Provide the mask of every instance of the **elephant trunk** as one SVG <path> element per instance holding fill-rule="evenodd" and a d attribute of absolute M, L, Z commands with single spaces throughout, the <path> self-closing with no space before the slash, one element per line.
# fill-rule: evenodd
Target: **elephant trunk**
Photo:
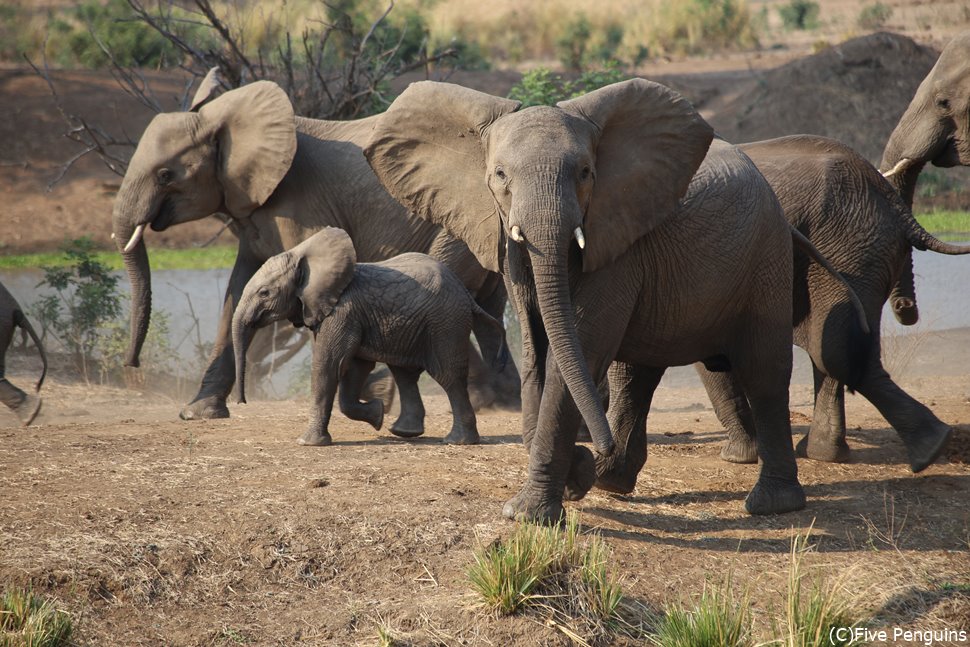
<path fill-rule="evenodd" d="M 930 112 L 924 96 L 927 92 L 924 81 L 913 100 L 901 118 L 887 142 L 879 168 L 908 206 L 912 206 L 919 175 L 926 163 L 938 155 L 943 146 L 945 137 L 939 131 L 940 125 Z"/>
<path fill-rule="evenodd" d="M 889 301 L 894 316 L 901 325 L 908 326 L 915 325 L 919 319 L 919 313 L 915 295 L 914 275 L 913 270 L 912 251 L 910 248 L 906 253 L 901 274 L 892 289 Z"/>
<path fill-rule="evenodd" d="M 249 326 L 248 309 L 243 301 L 237 308 L 232 321 L 232 340 L 235 357 L 236 380 L 238 387 L 238 403 L 243 404 L 247 402 L 245 392 L 246 354 L 251 335 L 247 334 Z"/>
<path fill-rule="evenodd" d="M 614 450 L 613 438 L 598 393 L 582 351 L 575 324 L 575 317 L 569 291 L 567 262 L 573 227 L 559 226 L 548 240 L 537 240 L 526 232 L 527 241 L 533 246 L 530 255 L 534 271 L 537 296 L 541 316 L 549 341 L 549 345 L 568 389 L 588 428 L 596 451 L 602 455 L 609 456 Z M 561 214 L 554 217 L 561 222 Z"/>
<path fill-rule="evenodd" d="M 139 356 L 148 331 L 151 313 L 151 283 L 150 268 L 146 246 L 141 233 L 145 228 L 142 224 L 140 229 L 130 223 L 142 221 L 136 216 L 147 211 L 136 207 L 129 198 L 132 192 L 124 183 L 115 203 L 113 218 L 113 236 L 121 253 L 131 287 L 130 339 L 125 361 L 126 366 L 136 367 L 140 365 Z"/>

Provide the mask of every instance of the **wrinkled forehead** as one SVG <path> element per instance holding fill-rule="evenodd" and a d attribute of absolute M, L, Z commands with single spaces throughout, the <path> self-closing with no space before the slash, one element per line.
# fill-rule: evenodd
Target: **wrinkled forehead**
<path fill-rule="evenodd" d="M 177 157 L 197 145 L 198 141 L 201 136 L 201 123 L 198 113 L 162 113 L 154 117 L 142 135 L 136 154 L 144 149 L 156 158 L 170 158 Z"/>
<path fill-rule="evenodd" d="M 558 108 L 546 106 L 534 106 L 508 115 L 498 120 L 489 131 L 489 144 L 491 152 L 496 155 L 507 156 L 513 153 L 522 156 L 544 156 L 568 157 L 578 155 L 588 155 L 592 153 L 595 139 L 595 127 L 586 120 L 568 113 Z"/>

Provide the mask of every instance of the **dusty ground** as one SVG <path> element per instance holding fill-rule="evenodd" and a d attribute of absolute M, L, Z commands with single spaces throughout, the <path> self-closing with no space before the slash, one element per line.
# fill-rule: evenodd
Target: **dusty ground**
<path fill-rule="evenodd" d="M 409 443 L 337 416 L 333 424 L 334 447 L 311 449 L 294 444 L 306 421 L 303 401 L 262 402 L 232 407 L 232 420 L 188 423 L 176 419 L 178 402 L 156 395 L 55 381 L 45 389 L 45 407 L 34 428 L 18 429 L 12 414 L 0 413 L 0 583 L 29 585 L 54 597 L 77 618 L 81 645 L 376 644 L 378 625 L 416 645 L 510 645 L 569 644 L 565 636 L 536 617 L 495 618 L 477 609 L 464 574 L 476 545 L 507 535 L 511 528 L 499 512 L 525 476 L 526 456 L 519 443 L 517 414 L 481 414 L 482 446 L 457 448 L 439 444 L 451 421 L 443 397 L 430 398 L 427 437 Z M 650 457 L 635 494 L 622 498 L 594 492 L 578 505 L 584 526 L 605 536 L 630 597 L 652 608 L 699 592 L 705 581 L 733 571 L 736 586 L 747 586 L 762 630 L 780 610 L 791 534 L 811 529 L 815 550 L 808 561 L 832 579 L 842 576 L 875 625 L 970 628 L 970 426 L 970 376 L 916 377 L 902 384 L 958 430 L 946 456 L 917 476 L 907 470 L 902 445 L 873 408 L 858 396 L 847 398 L 853 463 L 840 465 L 800 461 L 800 474 L 810 499 L 806 511 L 761 519 L 745 515 L 741 502 L 755 478 L 756 468 L 720 462 L 718 424 L 701 389 L 661 386 L 650 419 Z M 793 387 L 792 418 L 796 435 L 805 433 L 811 414 L 809 388 Z M 27 360 L 16 360 L 17 380 L 28 383 Z"/>

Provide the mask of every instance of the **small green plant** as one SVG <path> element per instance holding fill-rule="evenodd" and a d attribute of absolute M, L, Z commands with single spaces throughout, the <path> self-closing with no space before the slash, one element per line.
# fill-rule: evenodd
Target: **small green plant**
<path fill-rule="evenodd" d="M 121 313 L 121 296 L 117 289 L 118 277 L 112 274 L 107 267 L 93 257 L 94 245 L 90 238 L 80 238 L 66 243 L 62 248 L 70 263 L 64 267 L 47 266 L 42 268 L 45 278 L 37 287 L 50 287 L 54 292 L 39 299 L 34 308 L 45 335 L 50 332 L 60 341 L 71 355 L 76 367 L 86 381 L 90 381 L 92 371 L 89 362 L 94 355 L 101 334 L 106 325 L 118 318 Z"/>
<path fill-rule="evenodd" d="M 576 79 L 571 81 L 542 67 L 531 70 L 525 73 L 519 83 L 510 90 L 508 97 L 522 102 L 524 107 L 540 105 L 554 105 L 560 101 L 580 96 L 594 90 L 628 78 L 616 61 L 610 61 L 602 69 L 586 71 Z"/>
<path fill-rule="evenodd" d="M 73 630 L 71 617 L 65 612 L 57 609 L 52 603 L 29 591 L 19 590 L 7 590 L 0 599 L 0 647 L 59 647 L 68 644 Z"/>
<path fill-rule="evenodd" d="M 607 630 L 628 631 L 635 627 L 625 617 L 624 596 L 618 579 L 608 564 L 610 550 L 599 535 L 581 536 L 578 513 L 568 513 L 564 526 L 544 527 L 528 523 L 519 523 L 509 538 L 477 549 L 474 554 L 474 563 L 468 570 L 468 577 L 483 606 L 498 613 L 507 615 L 532 609 L 551 615 L 567 635 L 582 632 L 592 635 L 603 635 Z"/>
<path fill-rule="evenodd" d="M 875 4 L 866 5 L 861 9 L 856 22 L 861 29 L 874 30 L 882 28 L 892 15 L 893 11 L 892 7 L 877 1 Z"/>
<path fill-rule="evenodd" d="M 778 8 L 779 14 L 786 29 L 793 30 L 808 30 L 817 28 L 819 25 L 819 18 L 820 8 L 818 3 L 811 0 L 789 0 L 789 2 L 783 5 Z"/>
<path fill-rule="evenodd" d="M 666 615 L 659 623 L 655 633 L 650 638 L 653 643 L 661 647 L 746 647 L 753 644 L 749 603 L 746 592 L 741 599 L 736 599 L 732 589 L 732 579 L 730 575 L 722 586 L 706 584 L 700 598 L 694 606 L 689 608 L 681 603 L 667 607 Z"/>
<path fill-rule="evenodd" d="M 776 634 L 782 634 L 781 644 L 785 647 L 852 647 L 862 644 L 847 631 L 839 632 L 834 629 L 848 630 L 858 625 L 861 620 L 852 613 L 851 602 L 841 593 L 842 585 L 841 578 L 826 585 L 820 571 L 811 576 L 807 573 L 804 564 L 804 557 L 810 551 L 809 540 L 811 529 L 805 534 L 795 534 L 791 543 L 788 584 L 784 620 L 785 624 L 781 631 L 776 628 Z M 804 583 L 811 577 L 810 587 L 806 592 Z"/>

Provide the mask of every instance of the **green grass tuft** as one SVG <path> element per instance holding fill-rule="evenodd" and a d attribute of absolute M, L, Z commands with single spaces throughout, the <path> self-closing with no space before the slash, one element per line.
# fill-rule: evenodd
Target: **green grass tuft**
<path fill-rule="evenodd" d="M 736 599 L 731 587 L 732 580 L 730 575 L 722 586 L 712 586 L 706 584 L 700 598 L 692 608 L 679 604 L 668 606 L 666 615 L 659 623 L 655 634 L 650 637 L 653 643 L 661 647 L 746 647 L 753 644 L 749 603 L 746 593 L 741 599 Z"/>
<path fill-rule="evenodd" d="M 149 250 L 149 256 L 152 270 L 202 270 L 231 268 L 235 261 L 237 250 L 236 246 L 219 246 L 214 247 L 179 249 L 158 248 Z M 65 267 L 74 262 L 62 252 L 50 252 L 18 255 L 10 255 L 0 256 L 0 270 L 9 269 L 37 269 L 41 267 Z M 122 270 L 123 266 L 121 255 L 113 251 L 97 251 L 92 253 L 92 258 L 113 270 Z"/>
<path fill-rule="evenodd" d="M 0 647 L 58 647 L 68 644 L 73 630 L 71 618 L 68 614 L 55 608 L 52 603 L 28 591 L 18 590 L 11 590 L 4 593 L 0 601 Z"/>

